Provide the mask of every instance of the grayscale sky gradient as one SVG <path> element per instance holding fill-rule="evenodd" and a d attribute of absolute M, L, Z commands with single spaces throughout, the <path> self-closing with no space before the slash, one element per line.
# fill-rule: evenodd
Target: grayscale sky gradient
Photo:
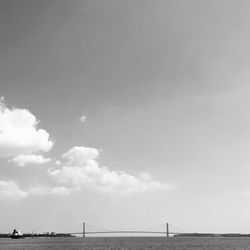
<path fill-rule="evenodd" d="M 40 231 L 81 230 L 81 221 L 106 227 L 124 229 L 154 227 L 167 221 L 187 231 L 214 232 L 250 232 L 250 70 L 250 2 L 241 0 L 192 0 L 188 1 L 174 0 L 114 0 L 96 1 L 70 0 L 0 0 L 0 93 L 2 97 L 2 114 L 0 111 L 0 130 L 8 135 L 13 133 L 6 121 L 10 118 L 4 112 L 16 116 L 13 127 L 17 126 L 22 111 L 34 116 L 39 125 L 29 124 L 38 134 L 38 129 L 44 129 L 49 136 L 43 145 L 35 141 L 15 148 L 17 138 L 29 130 L 22 127 L 13 140 L 13 146 L 8 140 L 4 141 L 0 133 L 0 211 L 1 217 L 0 232 L 10 232 L 15 226 L 25 231 Z M 78 150 L 87 159 L 78 160 Z M 82 179 L 76 176 L 83 175 Z"/>

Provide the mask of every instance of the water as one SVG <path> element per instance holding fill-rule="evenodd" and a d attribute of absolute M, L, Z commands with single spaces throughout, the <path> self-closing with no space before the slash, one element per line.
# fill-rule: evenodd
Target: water
<path fill-rule="evenodd" d="M 48 250 L 52 249 L 59 250 L 76 250 L 80 249 L 103 250 L 113 250 L 117 249 L 122 250 L 140 250 L 144 249 L 157 250 L 165 249 L 174 250 L 197 250 L 195 249 L 204 250 L 250 250 L 250 238 L 174 238 L 152 237 L 96 237 L 90 238 L 43 238 L 11 239 L 0 239 L 0 250 Z"/>

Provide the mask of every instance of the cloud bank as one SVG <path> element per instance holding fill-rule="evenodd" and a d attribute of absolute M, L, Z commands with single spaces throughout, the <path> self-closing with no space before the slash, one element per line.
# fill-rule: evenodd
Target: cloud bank
<path fill-rule="evenodd" d="M 40 151 L 45 152 L 49 151 L 53 147 L 53 142 L 50 140 L 48 132 L 43 129 L 38 129 L 37 127 L 39 123 L 35 116 L 28 110 L 24 109 L 19 109 L 15 108 L 9 109 L 3 101 L 1 97 L 0 106 L 0 157 L 8 157 L 20 155 L 25 155 L 40 152 Z"/>
<path fill-rule="evenodd" d="M 88 189 L 103 193 L 114 194 L 126 194 L 142 192 L 154 190 L 164 190 L 173 189 L 174 186 L 154 180 L 148 173 L 141 173 L 138 177 L 122 171 L 114 171 L 104 166 L 100 166 L 98 159 L 100 154 L 100 150 L 93 148 L 80 146 L 72 148 L 61 156 L 63 161 L 55 160 L 55 168 L 50 168 L 47 173 L 56 184 L 49 186 L 41 185 L 31 186 L 27 189 L 22 189 L 14 180 L 0 180 L 0 200 L 19 200 L 31 196 L 54 195 L 67 195 L 74 191 L 79 191 L 84 189 Z M 20 166 L 43 164 L 50 162 L 51 158 L 45 158 L 41 153 L 49 151 L 52 147 L 53 143 L 50 139 L 49 133 L 43 129 L 38 128 L 39 121 L 28 109 L 8 108 L 4 102 L 4 98 L 0 98 L 0 157 L 11 157 L 10 162 L 13 162 Z M 83 115 L 81 118 L 82 122 L 87 118 Z"/>
<path fill-rule="evenodd" d="M 173 189 L 174 187 L 170 185 L 166 184 L 153 180 L 149 174 L 142 174 L 138 177 L 131 175 L 121 171 L 119 172 L 109 170 L 107 167 L 101 167 L 97 160 L 99 156 L 99 152 L 96 148 L 80 147 L 74 147 L 64 154 L 63 153 L 63 157 L 67 162 L 67 164 L 62 166 L 60 169 L 49 169 L 48 173 L 54 181 L 67 186 L 75 190 L 90 189 L 107 193 L 127 194 L 137 192 L 141 192 L 153 190 L 162 190 Z"/>
<path fill-rule="evenodd" d="M 94 148 L 82 147 L 74 147 L 61 156 L 67 164 L 63 163 L 58 165 L 59 169 L 49 169 L 48 174 L 57 184 L 51 186 L 41 185 L 41 184 L 30 186 L 29 188 L 23 189 L 13 180 L 4 181 L 0 181 L 0 200 L 11 200 L 15 201 L 32 196 L 61 195 L 68 195 L 74 192 L 88 189 L 103 193 L 112 194 L 126 194 L 142 192 L 154 190 L 167 190 L 172 189 L 175 187 L 152 179 L 148 173 L 142 173 L 137 177 L 122 171 L 112 171 L 105 167 L 101 167 L 98 162 L 99 150 Z M 23 166 L 29 163 L 40 164 L 50 160 L 38 155 L 21 155 L 12 159 L 19 165 Z"/>

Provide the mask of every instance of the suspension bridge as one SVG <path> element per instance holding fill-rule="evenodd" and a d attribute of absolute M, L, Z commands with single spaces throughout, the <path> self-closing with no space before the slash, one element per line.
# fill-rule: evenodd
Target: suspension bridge
<path fill-rule="evenodd" d="M 97 227 L 92 225 L 85 222 L 83 222 L 82 227 L 82 231 L 80 232 L 71 232 L 68 234 L 75 235 L 80 235 L 83 237 L 85 237 L 89 235 L 118 235 L 116 234 L 123 235 L 138 235 L 136 234 L 143 235 L 161 235 L 167 237 L 171 236 L 169 235 L 174 235 L 183 233 L 183 231 L 172 225 L 168 223 L 163 224 L 159 226 L 142 230 L 115 230 L 104 228 Z M 171 225 L 171 229 L 173 228 L 174 230 L 169 230 Z M 162 228 L 161 229 L 161 230 L 158 229 Z"/>

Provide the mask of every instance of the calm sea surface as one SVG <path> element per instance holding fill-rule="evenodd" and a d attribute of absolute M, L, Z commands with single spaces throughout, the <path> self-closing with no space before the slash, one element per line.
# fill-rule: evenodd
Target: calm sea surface
<path fill-rule="evenodd" d="M 15 239 L 0 239 L 0 249 L 7 250 L 34 250 L 45 249 L 43 250 L 53 249 L 57 250 L 64 249 L 70 250 L 85 249 L 91 249 L 95 250 L 102 249 L 112 250 L 119 249 L 127 249 L 131 250 L 136 249 L 153 249 L 157 250 L 159 249 L 182 250 L 200 249 L 205 250 L 245 250 L 250 249 L 250 238 L 174 238 L 146 237 L 106 237 L 104 238 L 99 237 L 95 238 L 43 238 L 37 239 L 39 238 L 30 239 L 32 238 L 13 240 Z"/>

